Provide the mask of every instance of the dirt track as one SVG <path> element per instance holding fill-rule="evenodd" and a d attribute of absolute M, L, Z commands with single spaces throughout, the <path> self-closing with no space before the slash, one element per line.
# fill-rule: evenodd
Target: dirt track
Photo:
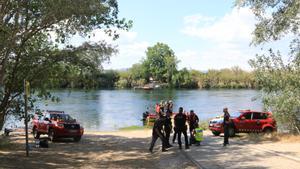
<path fill-rule="evenodd" d="M 196 168 L 194 164 L 189 160 L 175 147 L 171 149 L 167 152 L 161 153 L 160 148 L 160 142 L 156 142 L 155 152 L 152 154 L 148 152 L 150 138 L 151 134 L 151 130 L 138 130 L 140 131 L 110 132 L 87 132 L 79 143 L 75 143 L 67 140 L 63 140 L 54 143 L 50 143 L 50 148 L 32 148 L 29 158 L 25 157 L 23 141 L 24 139 L 20 137 L 12 136 L 8 139 L 14 140 L 15 144 L 16 143 L 14 147 L 7 150 L 0 150 L 0 168 L 50 168 L 112 168 Z M 33 141 L 31 137 L 31 142 Z"/>
<path fill-rule="evenodd" d="M 205 139 L 201 146 L 197 147 L 193 146 L 188 150 L 179 151 L 176 144 L 167 152 L 161 153 L 160 148 L 161 143 L 158 140 L 153 154 L 148 152 L 151 130 L 137 130 L 135 131 L 101 132 L 87 132 L 79 143 L 75 143 L 67 140 L 63 140 L 54 143 L 50 143 L 50 148 L 45 149 L 41 148 L 32 148 L 29 158 L 25 157 L 24 144 L 24 136 L 11 136 L 6 139 L 12 140 L 14 146 L 2 149 L 0 149 L 0 168 L 26 168 L 30 169 L 41 168 L 85 168 L 146 168 L 204 168 L 208 169 L 221 168 L 237 168 L 250 169 L 255 168 L 264 169 L 271 168 L 280 169 L 285 168 L 294 169 L 298 169 L 300 165 L 300 142 L 265 141 L 257 143 L 237 137 L 230 139 L 230 147 L 222 147 L 222 141 L 223 137 L 215 137 L 209 132 L 205 131 Z M 31 143 L 33 142 L 31 137 Z"/>

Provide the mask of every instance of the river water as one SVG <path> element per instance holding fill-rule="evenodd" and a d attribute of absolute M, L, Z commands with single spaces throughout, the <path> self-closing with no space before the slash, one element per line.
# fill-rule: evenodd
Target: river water
<path fill-rule="evenodd" d="M 98 131 L 110 131 L 125 127 L 136 125 L 139 126 L 143 125 L 141 120 L 142 114 L 148 107 L 152 113 L 155 103 L 164 100 L 173 100 L 175 112 L 181 106 L 187 111 L 193 109 L 199 117 L 201 121 L 205 121 L 218 115 L 222 114 L 223 107 L 228 107 L 230 112 L 242 109 L 247 109 L 262 110 L 262 104 L 260 99 L 254 99 L 258 96 L 259 92 L 255 90 L 155 90 L 151 91 L 137 90 L 95 90 L 91 91 L 75 90 L 60 90 L 58 91 L 53 91 L 53 95 L 58 96 L 61 101 L 57 103 L 45 101 L 39 103 L 40 108 L 48 110 L 62 110 L 68 113 L 79 121 L 84 126 L 85 130 Z"/>

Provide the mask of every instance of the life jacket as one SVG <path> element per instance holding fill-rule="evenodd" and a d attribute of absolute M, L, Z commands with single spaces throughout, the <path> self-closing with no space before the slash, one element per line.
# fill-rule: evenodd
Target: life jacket
<path fill-rule="evenodd" d="M 203 141 L 203 129 L 200 127 L 196 128 L 195 129 L 195 140 L 201 142 L 199 141 Z"/>

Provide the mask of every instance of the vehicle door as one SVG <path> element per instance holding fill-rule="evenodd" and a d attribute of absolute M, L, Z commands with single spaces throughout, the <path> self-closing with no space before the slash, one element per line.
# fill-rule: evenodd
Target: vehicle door
<path fill-rule="evenodd" d="M 40 115 L 41 116 L 38 116 L 36 120 L 38 120 L 36 122 L 37 128 L 39 132 L 43 132 L 42 126 L 43 128 L 43 122 L 44 116 Z"/>
<path fill-rule="evenodd" d="M 47 133 L 48 131 L 48 127 L 50 118 L 50 114 L 48 113 L 46 113 L 41 123 L 41 128 L 42 132 Z"/>
<path fill-rule="evenodd" d="M 255 121 L 255 124 L 253 128 L 254 132 L 261 132 L 262 130 L 263 125 L 267 123 L 267 115 L 265 113 L 259 112 L 254 112 L 253 115 L 253 121 Z"/>
<path fill-rule="evenodd" d="M 252 112 L 248 112 L 241 114 L 237 119 L 236 124 L 235 124 L 238 131 L 241 132 L 248 132 L 250 127 L 251 127 Z"/>

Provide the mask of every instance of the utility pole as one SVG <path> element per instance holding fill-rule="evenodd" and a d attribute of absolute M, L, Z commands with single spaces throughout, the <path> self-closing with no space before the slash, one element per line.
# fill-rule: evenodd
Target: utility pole
<path fill-rule="evenodd" d="M 26 143 L 26 154 L 27 158 L 29 155 L 29 151 L 28 136 L 28 120 L 27 105 L 27 100 L 28 100 L 27 98 L 29 94 L 29 82 L 27 82 L 24 78 L 24 99 L 25 105 L 24 109 L 25 113 L 25 127 Z"/>

